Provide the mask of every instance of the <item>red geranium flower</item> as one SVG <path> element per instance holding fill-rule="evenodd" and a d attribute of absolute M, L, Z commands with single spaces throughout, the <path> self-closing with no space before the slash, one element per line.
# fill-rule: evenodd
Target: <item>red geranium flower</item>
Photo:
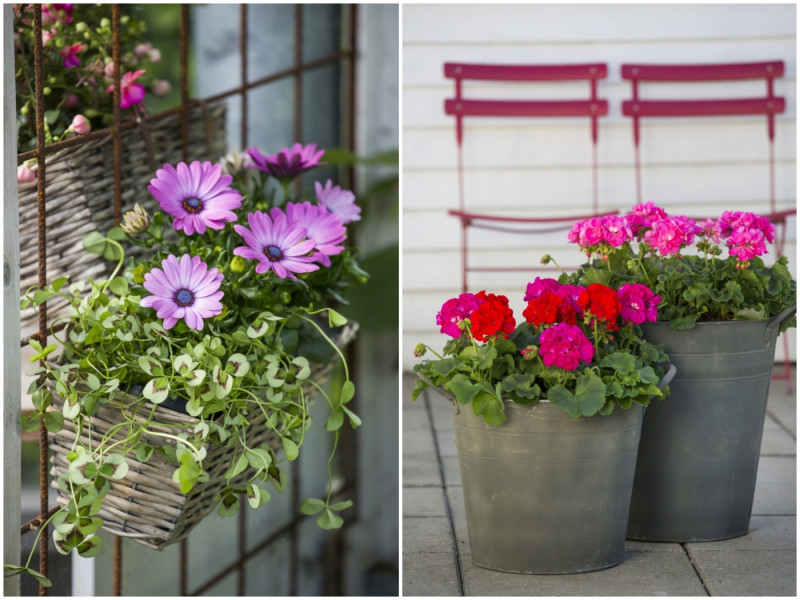
<path fill-rule="evenodd" d="M 616 322 L 621 310 L 619 299 L 616 291 L 602 284 L 590 284 L 587 289 L 583 290 L 578 297 L 578 304 L 580 309 L 585 313 L 589 313 L 597 319 L 606 322 L 610 329 L 616 329 Z"/>
<path fill-rule="evenodd" d="M 481 291 L 475 297 L 484 301 L 470 316 L 472 336 L 478 341 L 485 342 L 491 336 L 503 332 L 504 337 L 513 332 L 516 326 L 516 322 L 513 316 L 513 312 L 509 306 L 509 301 L 506 296 L 491 294 Z"/>
<path fill-rule="evenodd" d="M 565 298 L 553 292 L 546 292 L 541 295 L 528 302 L 527 308 L 523 311 L 523 315 L 528 323 L 530 323 L 537 327 L 541 325 L 551 325 L 557 323 L 563 323 L 576 324 L 576 315 L 574 310 Z"/>

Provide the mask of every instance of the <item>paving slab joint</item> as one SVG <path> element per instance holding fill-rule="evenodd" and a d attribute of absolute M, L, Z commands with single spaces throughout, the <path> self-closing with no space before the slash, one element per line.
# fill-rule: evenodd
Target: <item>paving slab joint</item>
<path fill-rule="evenodd" d="M 703 577 L 703 576 L 694 560 L 685 543 L 681 543 L 680 545 L 682 549 L 690 563 L 698 578 L 707 596 L 716 595 L 711 593 L 711 590 Z"/>
<path fill-rule="evenodd" d="M 430 430 L 433 437 L 434 446 L 436 457 L 444 499 L 446 515 L 449 524 L 451 541 L 455 559 L 458 582 L 459 596 L 464 596 L 464 581 L 462 572 L 461 557 L 458 546 L 453 516 L 449 498 L 445 486 L 445 471 L 442 459 L 437 431 L 434 425 L 434 421 L 430 401 L 430 392 L 424 392 L 424 399 L 426 412 L 428 417 Z"/>

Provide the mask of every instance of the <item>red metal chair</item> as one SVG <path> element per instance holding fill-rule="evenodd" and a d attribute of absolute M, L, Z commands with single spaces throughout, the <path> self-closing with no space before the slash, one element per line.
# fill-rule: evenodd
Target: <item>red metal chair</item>
<path fill-rule="evenodd" d="M 478 271 L 531 271 L 530 267 L 476 267 L 468 265 L 468 228 L 473 227 L 515 233 L 537 234 L 570 229 L 575 221 L 603 214 L 614 214 L 619 211 L 598 213 L 597 157 L 598 119 L 608 113 L 608 101 L 597 97 L 597 80 L 607 77 L 607 65 L 603 63 L 556 65 L 503 65 L 444 63 L 445 78 L 455 79 L 455 98 L 445 100 L 445 114 L 456 116 L 456 136 L 458 155 L 459 210 L 451 210 L 447 213 L 458 218 L 461 225 L 460 251 L 461 255 L 462 291 L 467 292 L 467 273 Z M 465 210 L 463 171 L 463 118 L 482 116 L 510 117 L 588 117 L 591 127 L 593 183 L 592 214 L 538 218 L 501 216 L 469 212 Z M 464 80 L 519 82 L 589 81 L 590 97 L 584 100 L 484 100 L 463 98 L 461 85 Z M 533 225 L 535 228 L 520 229 L 523 224 Z"/>
<path fill-rule="evenodd" d="M 775 115 L 785 112 L 786 104 L 785 99 L 774 94 L 774 80 L 784 75 L 784 61 L 761 62 L 705 64 L 622 64 L 621 69 L 622 78 L 631 81 L 632 98 L 622 102 L 622 114 L 632 118 L 635 153 L 637 200 L 642 203 L 640 144 L 641 139 L 640 120 L 646 117 L 706 117 L 748 115 L 766 115 L 769 146 L 769 178 L 770 196 L 769 213 L 765 215 L 776 225 L 777 233 L 775 247 L 778 256 L 783 255 L 787 219 L 796 215 L 796 209 L 777 211 L 775 195 L 775 158 L 774 153 Z M 764 96 L 746 98 L 678 99 L 660 100 L 639 98 L 640 83 L 667 82 L 708 82 L 765 79 L 766 92 Z M 788 338 L 783 336 L 786 359 L 784 373 L 779 377 L 788 379 L 787 389 L 791 390 L 790 370 L 788 360 Z"/>

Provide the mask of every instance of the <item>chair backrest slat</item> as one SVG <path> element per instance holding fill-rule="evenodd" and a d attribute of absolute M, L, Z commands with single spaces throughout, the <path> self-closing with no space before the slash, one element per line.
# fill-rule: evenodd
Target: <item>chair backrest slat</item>
<path fill-rule="evenodd" d="M 568 100 L 546 101 L 515 101 L 448 99 L 445 103 L 445 112 L 449 115 L 476 116 L 533 117 L 601 116 L 608 114 L 608 102 L 604 100 Z"/>
<path fill-rule="evenodd" d="M 774 149 L 775 115 L 786 111 L 785 98 L 774 95 L 774 79 L 784 75 L 784 61 L 705 64 L 622 64 L 621 69 L 622 78 L 631 81 L 631 99 L 622 101 L 622 115 L 632 117 L 638 202 L 642 201 L 640 147 L 640 117 L 692 117 L 750 115 L 765 115 L 767 120 L 767 133 L 770 146 L 770 210 L 775 211 L 774 170 Z M 764 79 L 766 86 L 765 96 L 754 98 L 670 99 L 641 99 L 639 95 L 639 83 L 660 82 L 708 82 Z"/>
<path fill-rule="evenodd" d="M 462 79 L 504 81 L 547 81 L 604 79 L 607 75 L 607 65 L 603 63 L 569 64 L 565 65 L 499 65 L 459 63 L 445 63 L 444 68 L 445 77 L 453 79 Z"/>

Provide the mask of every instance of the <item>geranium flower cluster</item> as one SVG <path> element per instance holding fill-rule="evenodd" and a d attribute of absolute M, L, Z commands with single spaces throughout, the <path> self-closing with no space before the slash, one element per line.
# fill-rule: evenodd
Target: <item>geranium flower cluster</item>
<path fill-rule="evenodd" d="M 282 207 L 273 207 L 266 212 L 259 210 L 246 213 L 246 226 L 235 211 L 242 207 L 245 198 L 231 186 L 234 176 L 222 173 L 222 164 L 195 161 L 190 164 L 167 165 L 157 171 L 148 188 L 164 212 L 172 217 L 172 228 L 188 237 L 225 230 L 226 224 L 236 222 L 232 227 L 238 237 L 233 240 L 231 271 L 243 272 L 246 265 L 242 259 L 256 261 L 254 272 L 261 275 L 271 272 L 280 279 L 297 279 L 296 274 L 308 273 L 331 265 L 331 258 L 343 252 L 347 235 L 345 223 L 361 218 L 353 194 L 329 183 L 317 187 L 318 202 L 288 202 Z M 187 253 L 179 258 L 171 254 L 156 268 L 143 275 L 143 285 L 153 296 L 142 299 L 142 306 L 154 307 L 168 330 L 182 318 L 191 329 L 203 329 L 203 319 L 220 314 L 224 308 L 219 301 L 223 294 L 219 289 L 224 275 L 216 268 L 211 268 L 198 257 Z M 282 171 L 274 177 L 293 177 L 316 164 L 324 151 L 316 152 L 314 146 L 303 147 L 297 144 L 291 148 L 284 148 L 275 156 L 265 157 L 266 164 L 283 164 Z M 125 214 L 122 221 L 122 230 L 131 236 L 146 231 L 152 220 L 138 204 L 135 210 Z M 486 323 L 494 317 L 486 308 Z M 308 156 L 312 156 L 314 164 L 310 165 Z"/>
<path fill-rule="evenodd" d="M 524 319 L 539 333 L 538 346 L 527 346 L 522 355 L 527 360 L 540 357 L 544 366 L 572 370 L 577 369 L 580 363 L 590 363 L 595 355 L 595 347 L 588 335 L 596 336 L 599 327 L 604 332 L 618 331 L 620 327 L 656 321 L 659 298 L 644 284 L 632 283 L 622 285 L 618 291 L 597 282 L 586 287 L 559 283 L 553 279 L 538 278 L 528 285 L 525 297 L 528 306 L 523 310 Z M 441 332 L 457 339 L 465 334 L 483 343 L 496 336 L 506 337 L 514 332 L 516 323 L 507 298 L 482 291 L 477 294 L 466 293 L 445 302 L 436 317 Z"/>
<path fill-rule="evenodd" d="M 622 216 L 608 215 L 576 222 L 568 234 L 568 240 L 572 243 L 577 243 L 588 256 L 595 254 L 606 260 L 614 249 L 620 248 L 636 241 L 666 257 L 676 255 L 694 243 L 696 236 L 705 243 L 711 242 L 718 244 L 724 240 L 730 254 L 738 260 L 737 268 L 746 268 L 752 258 L 767 253 L 766 243 L 771 243 L 775 234 L 774 225 L 766 218 L 749 212 L 727 211 L 716 221 L 709 219 L 701 223 L 683 215 L 671 216 L 663 209 L 649 202 L 634 206 L 629 214 Z"/>

